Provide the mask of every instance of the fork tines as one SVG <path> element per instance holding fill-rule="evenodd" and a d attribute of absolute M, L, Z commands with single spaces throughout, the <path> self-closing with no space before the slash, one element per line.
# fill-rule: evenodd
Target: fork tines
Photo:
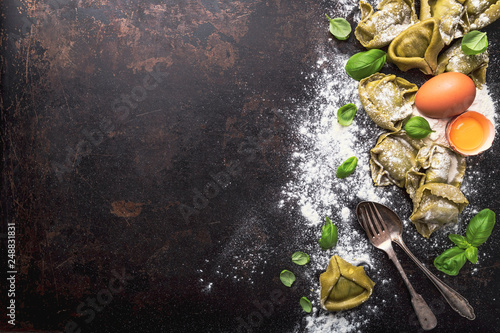
<path fill-rule="evenodd" d="M 362 214 L 362 222 L 363 220 L 362 226 L 365 231 L 370 237 L 374 237 L 376 235 L 382 234 L 387 228 L 379 212 L 376 207 L 376 205 L 372 202 L 367 202 L 365 206 L 360 207 Z"/>

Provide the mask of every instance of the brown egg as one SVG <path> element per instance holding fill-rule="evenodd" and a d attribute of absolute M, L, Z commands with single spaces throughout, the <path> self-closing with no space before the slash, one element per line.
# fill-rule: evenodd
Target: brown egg
<path fill-rule="evenodd" d="M 467 75 L 456 72 L 446 72 L 433 77 L 422 85 L 417 92 L 415 99 L 415 105 L 419 111 L 424 115 L 431 118 L 446 118 L 455 116 L 467 110 L 474 101 L 476 93 L 476 88 L 474 82 Z"/>

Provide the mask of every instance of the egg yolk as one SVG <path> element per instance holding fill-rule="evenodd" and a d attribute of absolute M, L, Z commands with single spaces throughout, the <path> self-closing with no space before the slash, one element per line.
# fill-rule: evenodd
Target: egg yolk
<path fill-rule="evenodd" d="M 450 132 L 450 139 L 454 145 L 458 148 L 465 150 L 472 150 L 478 148 L 482 144 L 484 136 L 484 132 L 481 123 L 477 120 L 471 117 L 463 117 L 461 120 L 453 122 Z"/>

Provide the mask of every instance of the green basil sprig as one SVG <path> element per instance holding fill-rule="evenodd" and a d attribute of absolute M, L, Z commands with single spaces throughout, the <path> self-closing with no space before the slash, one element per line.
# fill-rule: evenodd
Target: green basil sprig
<path fill-rule="evenodd" d="M 478 251 L 477 247 L 483 244 L 488 239 L 492 232 L 495 222 L 495 213 L 488 209 L 483 209 L 471 219 L 467 227 L 465 237 L 454 234 L 449 235 L 450 239 L 456 246 L 443 252 L 443 253 L 434 260 L 434 264 L 437 269 L 449 275 L 456 276 L 467 260 L 475 264 L 478 259 Z"/>
<path fill-rule="evenodd" d="M 288 287 L 292 287 L 290 286 L 295 282 L 296 278 L 293 272 L 292 272 L 288 270 L 283 270 L 280 274 L 280 279 L 283 284 Z"/>
<path fill-rule="evenodd" d="M 463 52 L 467 55 L 474 55 L 482 53 L 487 49 L 488 45 L 488 41 L 486 33 L 475 30 L 466 34 L 462 39 L 461 44 L 461 48 Z"/>
<path fill-rule="evenodd" d="M 343 18 L 336 18 L 332 19 L 326 14 L 324 15 L 327 17 L 330 22 L 329 26 L 329 30 L 332 35 L 339 40 L 347 40 L 352 30 L 351 26 L 348 21 Z"/>
<path fill-rule="evenodd" d="M 310 301 L 305 297 L 302 297 L 300 300 L 300 304 L 302 308 L 305 312 L 310 313 L 312 310 L 312 305 Z"/>
<path fill-rule="evenodd" d="M 318 241 L 320 245 L 322 250 L 326 250 L 331 248 L 335 246 L 338 240 L 338 232 L 337 228 L 328 217 L 325 218 L 326 222 L 325 224 L 322 228 L 322 233 L 321 237 Z"/>
<path fill-rule="evenodd" d="M 337 178 L 341 178 L 342 179 L 347 177 L 353 173 L 354 172 L 357 165 L 357 159 L 354 155 L 343 162 L 337 169 L 336 174 Z"/>
<path fill-rule="evenodd" d="M 379 49 L 371 49 L 364 52 L 360 52 L 355 54 L 349 58 L 345 66 L 345 70 L 349 76 L 358 81 L 371 75 L 379 71 L 384 65 L 386 61 L 386 52 Z"/>
<path fill-rule="evenodd" d="M 298 265 L 304 265 L 308 263 L 309 263 L 310 259 L 309 255 L 303 252 L 299 251 L 298 251 L 292 254 L 292 262 L 293 262 Z"/>
<path fill-rule="evenodd" d="M 412 138 L 418 139 L 422 139 L 426 137 L 431 133 L 434 132 L 431 128 L 428 122 L 425 118 L 419 116 L 415 116 L 415 117 L 410 118 L 406 123 L 404 127 L 405 130 L 408 135 Z"/>
<path fill-rule="evenodd" d="M 348 126 L 352 124 L 354 118 L 357 112 L 357 108 L 355 104 L 351 103 L 349 103 L 345 105 L 338 109 L 337 114 L 337 119 L 340 125 L 344 126 Z"/>

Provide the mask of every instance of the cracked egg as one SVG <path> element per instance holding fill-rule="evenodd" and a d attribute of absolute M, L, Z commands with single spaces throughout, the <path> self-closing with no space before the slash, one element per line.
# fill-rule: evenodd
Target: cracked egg
<path fill-rule="evenodd" d="M 482 114 L 474 111 L 467 111 L 451 119 L 447 126 L 446 132 L 446 136 L 451 147 L 460 154 L 467 156 L 476 155 L 490 148 L 493 142 L 495 133 L 495 128 L 491 121 Z"/>

